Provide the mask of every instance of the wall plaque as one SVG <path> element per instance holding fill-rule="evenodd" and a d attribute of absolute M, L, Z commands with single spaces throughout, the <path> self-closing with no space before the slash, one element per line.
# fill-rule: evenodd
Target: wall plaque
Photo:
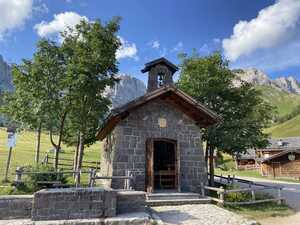
<path fill-rule="evenodd" d="M 159 127 L 163 128 L 167 127 L 167 122 L 165 118 L 159 118 L 158 121 Z"/>

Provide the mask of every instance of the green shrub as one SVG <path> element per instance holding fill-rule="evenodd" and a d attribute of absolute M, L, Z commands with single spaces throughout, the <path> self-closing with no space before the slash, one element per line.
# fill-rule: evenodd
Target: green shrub
<path fill-rule="evenodd" d="M 33 191 L 37 191 L 41 189 L 43 187 L 38 183 L 41 182 L 45 182 L 58 181 L 64 184 L 68 183 L 68 177 L 62 174 L 54 174 L 55 170 L 53 167 L 45 166 L 40 166 L 42 165 L 34 167 L 30 166 L 31 167 L 26 167 L 25 170 L 27 172 L 33 172 L 33 174 L 30 174 L 26 175 L 26 177 L 24 181 L 25 187 L 18 187 L 18 189 L 22 189 L 26 188 Z"/>
<path fill-rule="evenodd" d="M 230 192 L 232 193 L 227 193 L 225 196 L 225 201 L 234 202 L 242 202 L 251 200 L 251 194 L 248 192 Z M 240 189 L 240 186 L 238 185 L 227 185 L 226 188 L 228 190 L 236 189 Z"/>
<path fill-rule="evenodd" d="M 29 189 L 25 186 L 19 187 L 8 186 L 4 186 L 6 187 L 0 187 L 0 195 L 16 195 L 31 194 L 32 192 L 33 191 Z"/>

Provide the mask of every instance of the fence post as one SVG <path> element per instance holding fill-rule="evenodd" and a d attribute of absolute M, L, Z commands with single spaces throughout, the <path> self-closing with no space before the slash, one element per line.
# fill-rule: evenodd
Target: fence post
<path fill-rule="evenodd" d="M 77 170 L 79 171 L 75 171 L 76 175 L 75 180 L 75 184 L 76 188 L 80 186 L 80 178 L 81 170 Z"/>
<path fill-rule="evenodd" d="M 18 184 L 22 182 L 22 178 L 23 168 L 22 167 L 18 167 L 17 166 L 16 171 L 15 183 Z"/>
<path fill-rule="evenodd" d="M 252 202 L 253 201 L 255 201 L 255 192 L 253 188 L 251 191 Z"/>
<path fill-rule="evenodd" d="M 280 204 L 278 205 L 282 204 L 282 200 L 281 197 L 282 199 L 281 194 L 281 188 L 278 188 L 278 198 L 277 196 L 278 199 L 277 204 Z"/>
<path fill-rule="evenodd" d="M 204 183 L 202 182 L 200 182 L 200 188 L 201 196 L 204 197 L 205 195 Z"/>
<path fill-rule="evenodd" d="M 89 181 L 88 185 L 89 187 L 93 187 L 94 183 L 94 173 L 95 175 L 94 169 L 90 168 L 89 171 Z"/>
<path fill-rule="evenodd" d="M 230 183 L 230 175 L 228 175 L 227 182 L 229 185 Z"/>
<path fill-rule="evenodd" d="M 61 170 L 59 167 L 56 174 L 57 175 L 56 178 L 58 182 L 61 178 L 61 174 L 62 176 L 61 171 Z"/>
<path fill-rule="evenodd" d="M 131 174 L 130 170 L 127 171 L 127 176 L 130 177 L 129 179 L 125 179 L 125 189 L 127 190 L 131 190 Z"/>
<path fill-rule="evenodd" d="M 224 190 L 223 186 L 220 186 L 220 190 L 221 189 L 218 193 L 219 195 L 219 199 L 220 201 L 219 200 L 220 205 L 222 205 L 223 207 L 224 203 Z"/>
<path fill-rule="evenodd" d="M 44 164 L 47 165 L 48 165 L 49 157 L 47 152 L 46 155 L 44 159 Z"/>

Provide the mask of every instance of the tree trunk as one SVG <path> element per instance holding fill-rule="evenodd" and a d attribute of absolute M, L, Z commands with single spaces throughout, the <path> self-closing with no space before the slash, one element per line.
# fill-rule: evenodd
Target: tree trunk
<path fill-rule="evenodd" d="M 40 122 L 37 130 L 36 137 L 36 146 L 35 157 L 35 161 L 37 165 L 39 163 L 40 153 L 40 148 L 41 132 L 42 122 Z"/>
<path fill-rule="evenodd" d="M 205 149 L 205 163 L 206 169 L 208 169 L 208 165 L 209 153 L 208 148 L 208 144 L 207 142 Z"/>
<path fill-rule="evenodd" d="M 76 149 L 74 155 L 73 166 L 73 170 L 76 171 L 78 162 L 78 156 L 80 141 L 80 136 L 78 133 L 77 142 Z M 74 174 L 74 178 L 75 176 L 77 174 Z"/>
<path fill-rule="evenodd" d="M 209 182 L 210 186 L 214 186 L 214 148 L 213 146 L 209 146 L 209 172 L 210 174 L 209 178 Z"/>
<path fill-rule="evenodd" d="M 80 132 L 79 135 L 79 148 L 77 160 L 77 166 L 76 171 L 79 172 L 81 170 L 83 157 L 84 151 L 84 138 L 82 132 Z M 78 178 L 77 183 L 80 184 L 80 176 L 78 176 Z"/>
<path fill-rule="evenodd" d="M 59 153 L 61 149 L 61 144 L 62 140 L 63 130 L 64 126 L 67 113 L 66 111 L 65 111 L 62 116 L 60 123 L 59 131 L 58 142 L 57 144 L 54 143 L 52 134 L 52 130 L 50 130 L 50 140 L 55 149 L 55 160 L 54 165 L 55 163 L 54 167 L 56 171 L 58 168 Z"/>

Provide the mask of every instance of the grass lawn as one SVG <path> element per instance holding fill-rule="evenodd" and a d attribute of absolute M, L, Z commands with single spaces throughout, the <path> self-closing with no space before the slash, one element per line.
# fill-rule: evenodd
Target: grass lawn
<path fill-rule="evenodd" d="M 9 179 L 12 180 L 15 178 L 10 173 L 14 173 L 17 166 L 26 166 L 34 164 L 35 150 L 35 133 L 30 131 L 26 131 L 17 134 L 17 143 L 15 148 L 13 149 L 12 154 Z M 2 181 L 4 177 L 5 170 L 7 159 L 8 153 L 8 149 L 6 145 L 7 139 L 7 133 L 5 128 L 0 128 L 0 181 Z M 95 144 L 85 149 L 84 160 L 91 161 L 100 161 L 100 143 L 96 142 Z M 42 160 L 48 150 L 52 148 L 51 144 L 49 140 L 49 135 L 43 133 L 41 137 L 41 147 L 40 160 Z M 62 148 L 65 152 L 60 154 L 60 157 L 68 159 L 73 159 L 74 148 L 70 147 L 67 147 L 63 145 Z"/>
<path fill-rule="evenodd" d="M 269 134 L 273 137 L 278 137 L 276 138 L 283 137 L 287 137 L 300 136 L 300 115 L 299 115 L 285 122 L 271 127 L 265 130 L 265 132 Z"/>
<path fill-rule="evenodd" d="M 265 218 L 270 217 L 278 217 L 289 216 L 295 213 L 295 211 L 285 204 L 278 205 L 276 202 L 270 202 L 268 203 L 262 203 L 253 205 L 235 206 L 225 206 L 224 208 L 252 219 L 256 220 Z"/>

